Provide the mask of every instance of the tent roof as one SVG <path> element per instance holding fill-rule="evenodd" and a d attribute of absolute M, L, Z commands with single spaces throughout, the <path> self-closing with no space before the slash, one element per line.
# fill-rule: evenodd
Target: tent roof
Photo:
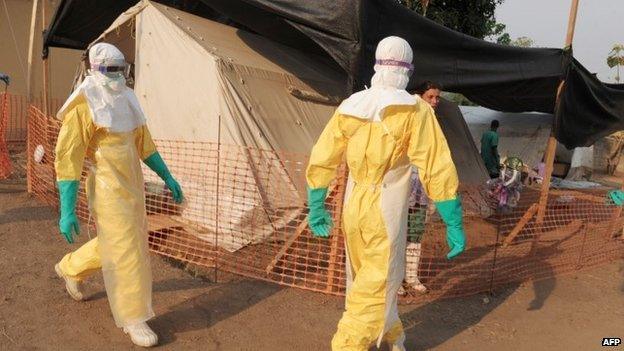
<path fill-rule="evenodd" d="M 335 83 L 346 80 L 344 73 L 333 69 L 327 65 L 319 64 L 320 59 L 277 43 L 252 33 L 212 21 L 159 4 L 150 2 L 175 24 L 193 38 L 213 56 L 230 63 L 252 67 L 268 71 L 281 73 L 285 71 L 308 83 L 316 81 L 332 82 L 336 89 L 326 93 L 341 94 L 344 87 Z M 324 86 L 325 90 L 332 86 Z"/>
<path fill-rule="evenodd" d="M 213 21 L 148 0 L 144 0 L 120 14 L 108 28 L 94 42 L 101 40 L 109 33 L 115 32 L 126 22 L 132 19 L 148 5 L 155 8 L 208 52 L 211 56 L 219 59 L 229 64 L 251 67 L 269 72 L 282 74 L 287 72 L 314 88 L 322 91 L 325 95 L 321 98 L 327 98 L 333 101 L 344 92 L 346 81 L 345 73 L 329 65 L 323 64 L 323 59 L 312 54 L 307 54 L 252 33 Z"/>

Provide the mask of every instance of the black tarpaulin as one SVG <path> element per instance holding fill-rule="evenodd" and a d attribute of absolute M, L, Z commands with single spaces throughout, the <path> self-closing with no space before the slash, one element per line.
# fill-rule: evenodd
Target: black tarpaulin
<path fill-rule="evenodd" d="M 494 44 L 453 31 L 408 10 L 396 2 L 388 0 L 332 1 L 316 1 L 313 5 L 304 1 L 247 0 L 241 1 L 221 0 L 200 0 L 230 18 L 273 40 L 304 50 L 311 48 L 307 42 L 296 38 L 303 35 L 316 43 L 350 75 L 352 90 L 359 90 L 368 85 L 373 74 L 374 54 L 377 43 L 386 36 L 395 35 L 405 38 L 413 48 L 415 72 L 407 90 L 413 89 L 424 80 L 431 80 L 443 85 L 445 90 L 462 93 L 474 101 L 486 107 L 510 112 L 530 111 L 553 112 L 557 85 L 563 74 L 563 50 L 557 49 L 520 48 Z"/>
<path fill-rule="evenodd" d="M 591 145 L 599 139 L 620 130 L 624 130 L 624 85 L 606 84 L 601 83 L 594 75 L 589 72 L 577 61 L 573 60 L 568 67 L 561 100 L 557 110 L 555 126 L 557 139 L 568 148 Z"/>
<path fill-rule="evenodd" d="M 138 2 L 135 0 L 118 0 L 112 1 L 90 0 L 62 0 L 59 5 L 44 38 L 44 57 L 47 55 L 47 46 L 60 47 L 74 49 L 84 49 L 105 30 L 106 30 L 119 15 Z"/>
<path fill-rule="evenodd" d="M 475 102 L 485 107 L 508 112 L 534 111 L 553 112 L 555 103 L 556 88 L 563 71 L 563 51 L 559 49 L 523 48 L 499 45 L 481 40 L 453 31 L 423 17 L 412 11 L 408 11 L 399 4 L 392 1 L 370 0 L 365 11 L 365 22 L 369 28 L 377 28 L 377 31 L 363 31 L 363 40 L 365 44 L 361 54 L 360 71 L 356 85 L 364 84 L 368 76 L 372 75 L 376 43 L 385 37 L 391 35 L 397 35 L 406 39 L 414 50 L 415 74 L 408 87 L 412 88 L 422 80 L 431 80 L 443 85 L 446 90 L 462 93 Z"/>
<path fill-rule="evenodd" d="M 582 67 L 578 62 L 570 60 L 569 53 L 561 49 L 535 48 L 521 48 L 494 44 L 453 31 L 423 17 L 390 0 L 199 0 L 215 12 L 241 26 L 270 39 L 303 51 L 317 54 L 325 62 L 332 61 L 347 73 L 350 88 L 345 94 L 362 89 L 369 83 L 373 73 L 374 54 L 377 43 L 386 36 L 397 35 L 409 41 L 414 51 L 415 72 L 408 87 L 410 91 L 424 80 L 431 80 L 443 85 L 445 90 L 461 93 L 482 106 L 506 112 L 536 111 L 550 113 L 554 112 L 557 86 L 566 73 L 570 77 L 561 104 L 562 110 L 557 115 L 556 136 L 569 147 L 582 145 L 622 126 L 618 123 L 624 119 L 623 110 L 611 109 L 607 115 L 603 106 L 619 106 L 624 100 L 618 89 L 603 84 L 589 74 L 581 74 Z M 126 1 L 94 0 L 62 0 L 52 23 L 45 45 L 84 48 L 93 40 L 123 11 L 133 4 Z M 583 117 L 578 116 L 580 109 L 584 111 Z"/>

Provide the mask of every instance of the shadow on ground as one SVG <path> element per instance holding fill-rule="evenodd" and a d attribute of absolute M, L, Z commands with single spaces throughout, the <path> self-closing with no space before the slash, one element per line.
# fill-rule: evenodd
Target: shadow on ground
<path fill-rule="evenodd" d="M 27 222 L 32 221 L 36 218 L 37 221 L 43 221 L 56 219 L 57 215 L 48 207 L 42 206 L 30 206 L 28 207 L 11 208 L 0 213 L 0 225 L 4 224 L 20 222 Z"/>
<path fill-rule="evenodd" d="M 169 311 L 158 316 L 150 323 L 155 329 L 160 331 L 160 344 L 164 345 L 174 342 L 177 334 L 197 330 L 206 330 L 211 333 L 209 328 L 219 322 L 227 319 L 245 310 L 278 292 L 283 288 L 275 284 L 260 284 L 247 280 L 243 280 L 219 285 L 209 291 L 188 299 L 181 303 L 170 307 Z M 171 281 L 163 284 L 156 284 L 155 290 L 168 289 L 178 289 L 180 286 Z M 217 337 L 211 335 L 217 347 L 219 342 Z M 238 296 L 234 300 L 232 296 Z"/>

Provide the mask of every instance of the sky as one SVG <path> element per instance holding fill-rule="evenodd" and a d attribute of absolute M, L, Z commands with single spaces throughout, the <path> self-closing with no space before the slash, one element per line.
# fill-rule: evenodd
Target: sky
<path fill-rule="evenodd" d="M 599 79 L 608 82 L 614 82 L 615 69 L 610 69 L 606 64 L 606 57 L 615 43 L 624 43 L 624 0 L 580 0 L 577 20 L 573 44 L 574 55 L 590 72 L 598 74 Z M 534 40 L 534 46 L 541 47 L 564 47 L 571 0 L 506 0 L 496 9 L 496 20 L 505 24 L 512 39 L 522 36 L 527 36 Z"/>

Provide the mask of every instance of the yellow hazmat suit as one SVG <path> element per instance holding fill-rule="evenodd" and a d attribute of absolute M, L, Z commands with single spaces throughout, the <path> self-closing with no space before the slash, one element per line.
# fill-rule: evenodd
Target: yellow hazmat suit
<path fill-rule="evenodd" d="M 371 88 L 353 95 L 343 102 L 322 133 L 312 151 L 307 173 L 308 187 L 312 189 L 327 188 L 335 177 L 336 169 L 346 156 L 349 174 L 342 221 L 345 235 L 347 256 L 347 285 L 346 308 L 332 342 L 332 350 L 367 350 L 375 340 L 378 345 L 384 339 L 393 345 L 393 350 L 404 350 L 403 342 L 405 338 L 397 311 L 397 292 L 404 278 L 408 200 L 410 185 L 411 165 L 417 166 L 425 191 L 433 201 L 455 200 L 458 184 L 457 175 L 446 140 L 429 105 L 419 98 L 411 96 L 396 85 L 408 84 L 402 76 L 400 84 L 379 84 L 379 82 L 396 80 L 392 72 L 383 79 L 374 80 Z M 411 62 L 411 48 L 408 57 L 400 57 Z"/>
<path fill-rule="evenodd" d="M 158 336 L 145 322 L 154 315 L 151 304 L 152 282 L 148 251 L 144 183 L 142 175 L 141 160 L 161 178 L 172 193 L 174 201 L 180 204 L 183 200 L 182 189 L 170 172 L 156 148 L 146 126 L 146 119 L 134 91 L 126 86 L 125 74 L 128 67 L 123 54 L 119 49 L 109 43 L 97 43 L 89 49 L 89 73 L 60 109 L 56 116 L 63 122 L 58 138 L 55 163 L 60 204 L 59 230 L 69 243 L 74 243 L 73 233 L 79 234 L 79 222 L 75 212 L 78 190 L 84 159 L 88 158 L 92 162 L 86 185 L 90 213 L 95 219 L 98 236 L 76 251 L 65 256 L 55 267 L 56 274 L 64 280 L 67 292 L 75 300 L 79 301 L 84 298 L 80 288 L 80 281 L 96 270 L 102 269 L 109 302 L 116 323 L 137 346 L 149 347 L 158 344 Z"/>
<path fill-rule="evenodd" d="M 93 164 L 86 186 L 90 211 L 95 220 L 98 236 L 75 251 L 66 255 L 60 262 L 60 269 L 68 277 L 81 280 L 97 270 L 102 269 L 109 302 L 117 326 L 122 327 L 143 322 L 154 316 L 151 303 L 152 280 L 148 252 L 145 200 L 141 161 L 155 153 L 156 149 L 146 125 L 142 125 L 129 132 L 111 132 L 106 128 L 95 125 L 85 96 L 79 93 L 66 111 L 57 144 L 55 166 L 58 180 L 80 180 L 83 163 L 86 156 Z"/>

